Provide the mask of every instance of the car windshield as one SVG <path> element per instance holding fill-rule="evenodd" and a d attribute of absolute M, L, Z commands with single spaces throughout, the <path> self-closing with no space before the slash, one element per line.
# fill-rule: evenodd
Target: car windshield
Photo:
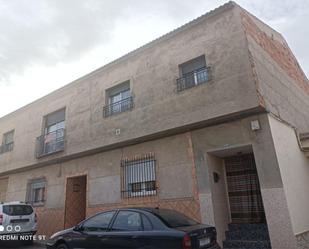
<path fill-rule="evenodd" d="M 30 215 L 33 211 L 32 207 L 29 205 L 4 205 L 3 208 L 3 213 L 13 216 L 18 215 Z"/>
<path fill-rule="evenodd" d="M 199 223 L 190 218 L 186 216 L 185 215 L 173 210 L 163 209 L 156 209 L 152 212 L 156 215 L 167 225 L 172 228 L 176 227 L 191 226 L 199 224 Z"/>

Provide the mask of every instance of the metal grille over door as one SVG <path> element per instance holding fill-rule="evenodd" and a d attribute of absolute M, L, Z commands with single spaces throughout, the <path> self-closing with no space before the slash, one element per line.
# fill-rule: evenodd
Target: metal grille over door
<path fill-rule="evenodd" d="M 230 205 L 231 217 L 233 223 L 265 223 L 265 216 L 261 194 L 258 176 L 257 174 L 255 162 L 253 154 L 243 155 L 230 157 L 225 159 L 226 172 L 227 176 L 228 192 Z"/>

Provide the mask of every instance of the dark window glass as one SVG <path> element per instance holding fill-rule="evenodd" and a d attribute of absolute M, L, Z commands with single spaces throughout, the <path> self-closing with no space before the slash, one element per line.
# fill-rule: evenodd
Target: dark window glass
<path fill-rule="evenodd" d="M 9 132 L 7 132 L 7 133 L 3 135 L 2 146 L 2 148 L 0 152 L 3 152 L 1 153 L 12 151 L 14 146 L 14 130 L 13 130 Z"/>
<path fill-rule="evenodd" d="M 167 226 L 171 227 L 175 227 L 190 226 L 198 224 L 199 223 L 193 220 L 194 219 L 189 218 L 183 214 L 180 213 L 176 211 L 167 209 L 157 209 L 152 212 L 159 217 Z"/>
<path fill-rule="evenodd" d="M 142 215 L 143 225 L 143 227 L 145 231 L 149 231 L 153 229 L 151 228 L 153 228 L 151 223 L 148 218 L 144 215 Z"/>
<path fill-rule="evenodd" d="M 134 160 L 124 160 L 121 162 L 123 174 L 123 187 L 122 191 L 123 197 L 130 197 L 143 196 L 156 195 L 156 177 L 155 162 L 154 155 L 150 154 L 151 155 L 146 155 L 140 158 L 134 158 Z"/>
<path fill-rule="evenodd" d="M 33 210 L 31 206 L 29 205 L 4 205 L 3 208 L 3 213 L 13 216 L 18 215 L 29 215 L 33 213 Z"/>
<path fill-rule="evenodd" d="M 155 181 L 147 181 L 149 182 L 145 182 L 145 187 L 146 191 L 150 191 L 155 190 Z"/>
<path fill-rule="evenodd" d="M 140 192 L 142 189 L 141 183 L 133 183 L 131 184 L 132 192 Z"/>
<path fill-rule="evenodd" d="M 182 91 L 200 84 L 208 82 L 211 78 L 210 73 L 210 68 L 206 66 L 206 62 L 204 54 L 203 56 L 201 56 L 179 65 L 180 73 L 180 77 L 177 81 L 177 91 Z"/>
<path fill-rule="evenodd" d="M 45 128 L 55 125 L 55 124 L 63 122 L 65 119 L 65 109 L 63 109 L 58 111 L 57 111 L 47 115 L 46 117 L 45 115 Z"/>
<path fill-rule="evenodd" d="M 115 231 L 138 231 L 142 230 L 141 218 L 139 213 L 130 211 L 120 211 L 117 216 L 113 225 L 112 229 Z"/>
<path fill-rule="evenodd" d="M 46 182 L 45 178 L 40 179 L 33 180 L 29 183 L 28 192 L 27 201 L 33 204 L 44 204 L 45 200 L 45 196 Z"/>
<path fill-rule="evenodd" d="M 33 202 L 36 203 L 40 202 L 44 202 L 45 197 L 44 199 L 45 188 L 35 188 L 37 189 L 33 189 Z"/>
<path fill-rule="evenodd" d="M 133 107 L 130 86 L 130 81 L 126 81 L 126 82 L 120 84 L 107 90 L 106 91 L 106 105 L 104 109 L 104 114 L 105 116 L 109 116 L 129 110 Z"/>
<path fill-rule="evenodd" d="M 190 74 L 195 71 L 197 71 L 201 69 L 206 67 L 206 62 L 204 54 L 203 56 L 200 56 L 184 63 L 179 66 L 180 67 L 182 76 L 189 74 Z"/>
<path fill-rule="evenodd" d="M 46 116 L 45 117 L 45 126 L 43 139 L 42 144 L 43 145 L 42 152 L 43 154 L 47 154 L 59 151 L 64 149 L 64 140 L 65 118 L 65 109 L 63 109 L 48 115 Z"/>
<path fill-rule="evenodd" d="M 84 222 L 82 226 L 85 231 L 106 231 L 108 227 L 108 226 L 112 219 L 115 213 L 115 211 L 111 211 L 111 212 L 102 213 L 90 218 Z"/>

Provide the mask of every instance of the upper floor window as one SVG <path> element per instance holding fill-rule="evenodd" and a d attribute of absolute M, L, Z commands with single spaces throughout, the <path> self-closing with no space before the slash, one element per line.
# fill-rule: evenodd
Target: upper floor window
<path fill-rule="evenodd" d="M 126 81 L 126 82 L 120 84 L 114 87 L 107 90 L 106 93 L 106 106 L 104 106 L 103 113 L 104 117 L 106 117 L 129 110 L 133 108 L 133 99 L 131 95 L 130 85 L 130 81 Z"/>
<path fill-rule="evenodd" d="M 180 74 L 180 78 L 177 79 L 177 91 L 179 92 L 206 82 L 210 80 L 211 78 L 210 71 L 210 67 L 207 67 L 206 64 L 205 56 L 203 55 L 184 63 L 180 65 L 179 66 Z"/>
<path fill-rule="evenodd" d="M 138 158 L 135 157 L 132 161 L 127 159 L 121 161 L 122 171 L 122 197 L 134 197 L 154 195 L 156 194 L 156 176 L 155 163 L 155 159 L 153 154 L 148 154 Z"/>
<path fill-rule="evenodd" d="M 37 205 L 43 205 L 45 201 L 46 180 L 45 178 L 41 178 L 39 179 L 31 180 L 28 184 L 28 188 L 26 201 L 32 204 Z"/>
<path fill-rule="evenodd" d="M 43 135 L 37 138 L 38 143 L 37 152 L 37 157 L 41 156 L 64 150 L 65 130 L 65 109 L 64 109 L 57 111 L 48 115 L 44 117 L 44 120 Z"/>
<path fill-rule="evenodd" d="M 14 130 L 13 130 L 9 132 L 8 132 L 3 135 L 2 144 L 0 152 L 3 153 L 8 152 L 13 150 L 14 146 Z"/>

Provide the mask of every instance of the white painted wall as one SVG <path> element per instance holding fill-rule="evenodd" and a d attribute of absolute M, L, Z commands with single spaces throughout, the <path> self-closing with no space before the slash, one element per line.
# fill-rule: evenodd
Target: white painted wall
<path fill-rule="evenodd" d="M 283 183 L 283 185 L 286 196 L 294 234 L 302 233 L 309 230 L 309 160 L 299 148 L 295 132 L 293 128 L 270 116 L 269 117 L 270 126 L 275 148 Z"/>
<path fill-rule="evenodd" d="M 208 154 L 207 159 L 209 174 L 209 179 L 211 186 L 211 192 L 213 207 L 215 225 L 217 229 L 217 239 L 222 247 L 222 242 L 225 238 L 225 233 L 228 229 L 228 223 L 230 223 L 230 213 L 228 203 L 228 197 L 226 184 L 225 177 L 225 168 L 223 159 Z M 215 184 L 213 177 L 213 172 L 218 173 L 220 177 L 219 181 Z"/>

